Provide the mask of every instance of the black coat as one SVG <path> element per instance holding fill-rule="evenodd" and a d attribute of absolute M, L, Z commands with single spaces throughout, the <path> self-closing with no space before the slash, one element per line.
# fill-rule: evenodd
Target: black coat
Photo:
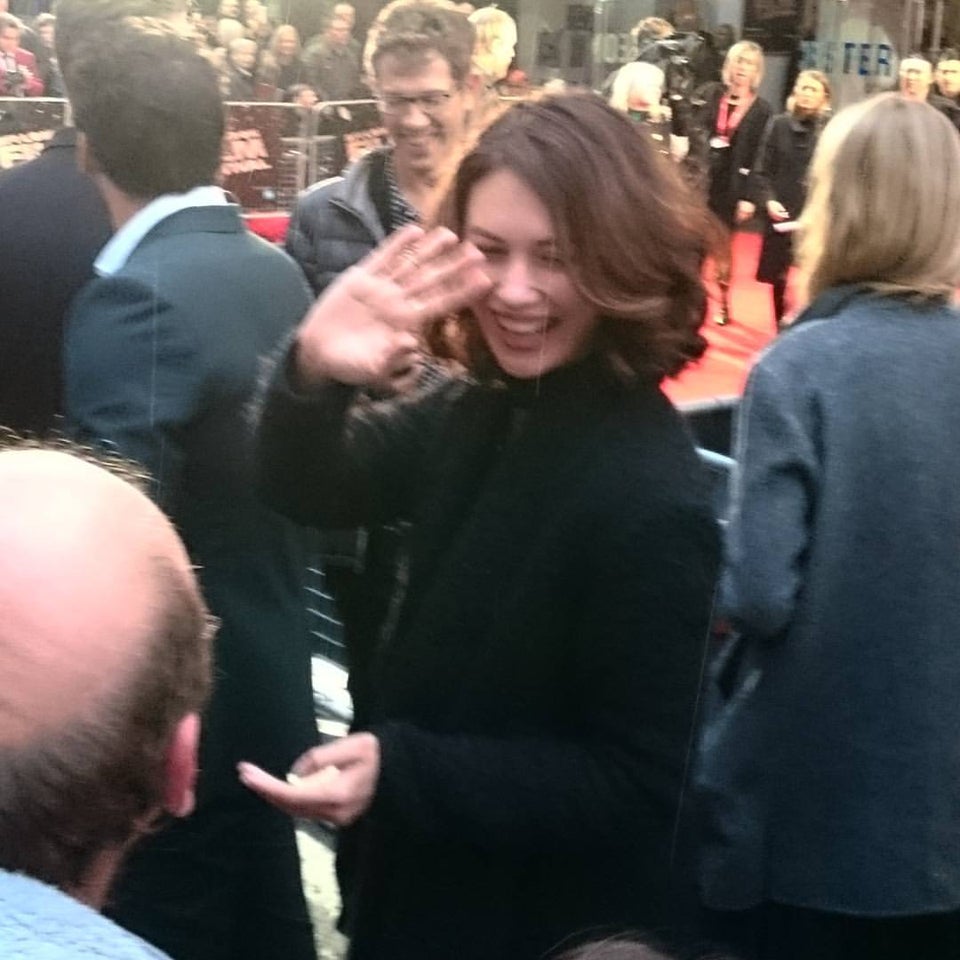
<path fill-rule="evenodd" d="M 766 204 L 772 200 L 779 201 L 787 210 L 792 220 L 798 219 L 806 200 L 808 167 L 823 124 L 820 119 L 801 121 L 788 112 L 775 117 L 770 121 L 761 144 L 753 174 L 753 201 L 766 221 L 763 243 L 756 278 L 763 282 L 772 282 L 786 275 L 792 263 L 793 256 L 792 235 L 776 232 L 765 211 Z"/>
<path fill-rule="evenodd" d="M 708 143 L 715 133 L 720 105 L 726 90 L 723 84 L 717 84 L 704 91 L 705 101 L 700 113 L 697 147 L 707 170 L 708 201 L 711 209 L 725 225 L 732 227 L 736 224 L 734 216 L 737 204 L 741 200 L 752 200 L 752 172 L 757 160 L 763 134 L 772 112 L 770 105 L 761 97 L 756 97 L 730 137 L 730 146 L 724 149 L 712 149 Z"/>
<path fill-rule="evenodd" d="M 334 383 L 311 395 L 292 395 L 281 376 L 267 399 L 260 428 L 259 460 L 264 490 L 275 504 L 300 520 L 333 527 L 412 516 L 407 590 L 398 623 L 373 654 L 368 727 L 381 741 L 382 767 L 373 807 L 345 837 L 344 894 L 353 958 L 532 960 L 568 937 L 605 929 L 643 928 L 669 934 L 677 904 L 670 855 L 717 559 L 717 533 L 701 468 L 676 412 L 655 386 L 624 387 L 595 359 L 528 382 L 482 386 L 451 382 L 409 404 L 353 408 L 354 391 Z"/>
<path fill-rule="evenodd" d="M 0 424 L 22 432 L 46 433 L 54 424 L 56 416 L 62 412 L 62 359 L 64 319 L 72 299 L 93 275 L 93 260 L 112 232 L 107 210 L 93 181 L 78 169 L 75 148 L 76 130 L 60 129 L 38 159 L 0 174 Z"/>

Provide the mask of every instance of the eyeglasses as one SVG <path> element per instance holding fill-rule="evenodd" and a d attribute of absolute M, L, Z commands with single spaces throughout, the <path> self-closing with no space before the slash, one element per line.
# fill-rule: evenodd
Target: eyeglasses
<path fill-rule="evenodd" d="M 420 95 L 408 96 L 397 94 L 383 94 L 378 99 L 379 107 L 384 114 L 391 115 L 399 115 L 405 113 L 407 109 L 415 105 L 425 113 L 434 113 L 441 110 L 450 102 L 454 95 L 453 91 L 432 91 Z"/>

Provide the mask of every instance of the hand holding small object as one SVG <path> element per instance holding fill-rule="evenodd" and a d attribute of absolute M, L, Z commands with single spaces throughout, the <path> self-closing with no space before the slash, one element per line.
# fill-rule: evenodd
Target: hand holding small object
<path fill-rule="evenodd" d="M 380 752 L 378 739 L 370 733 L 354 733 L 342 739 L 308 751 L 296 761 L 286 781 L 273 776 L 255 765 L 245 762 L 238 763 L 238 772 L 241 782 L 264 799 L 290 815 L 326 821 L 339 826 L 349 825 L 365 813 L 373 800 L 380 771 Z"/>

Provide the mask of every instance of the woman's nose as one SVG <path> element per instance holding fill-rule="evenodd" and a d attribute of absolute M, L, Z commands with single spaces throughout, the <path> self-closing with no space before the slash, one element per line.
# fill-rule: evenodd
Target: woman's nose
<path fill-rule="evenodd" d="M 499 299 L 506 304 L 515 306 L 524 305 L 536 302 L 539 298 L 540 294 L 531 265 L 525 257 L 512 257 L 505 263 L 499 277 L 495 277 L 495 292 Z"/>

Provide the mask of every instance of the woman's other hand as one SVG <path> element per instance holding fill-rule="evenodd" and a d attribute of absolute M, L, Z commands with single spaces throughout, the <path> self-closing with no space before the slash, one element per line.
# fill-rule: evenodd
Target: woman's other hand
<path fill-rule="evenodd" d="M 425 322 L 466 306 L 489 288 L 489 282 L 482 268 L 483 257 L 472 244 L 461 243 L 451 231 L 441 228 L 426 233 L 416 226 L 398 231 L 361 262 L 344 273 L 313 306 L 301 324 L 297 337 L 296 368 L 302 387 L 325 378 L 359 386 L 390 381 L 412 367 L 418 350 L 418 333 Z"/>
<path fill-rule="evenodd" d="M 366 812 L 374 797 L 380 770 L 380 751 L 378 739 L 371 733 L 354 733 L 342 739 L 306 752 L 296 762 L 287 781 L 275 777 L 253 764 L 242 762 L 237 765 L 241 782 L 264 799 L 292 816 L 321 820 L 340 826 L 350 825 Z"/>
<path fill-rule="evenodd" d="M 781 222 L 789 219 L 789 211 L 778 201 L 772 200 L 767 203 L 766 208 L 767 214 L 771 221 L 776 222 Z"/>

